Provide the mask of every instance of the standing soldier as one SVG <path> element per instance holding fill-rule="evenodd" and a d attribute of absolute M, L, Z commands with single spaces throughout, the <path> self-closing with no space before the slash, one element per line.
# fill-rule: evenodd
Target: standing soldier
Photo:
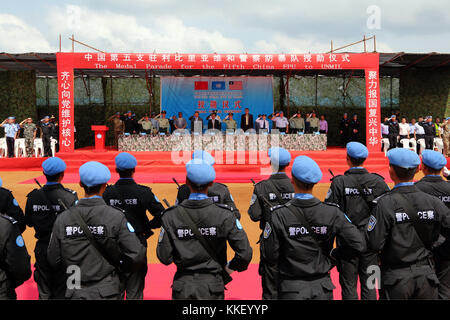
<path fill-rule="evenodd" d="M 132 111 L 128 111 L 127 113 L 121 116 L 120 117 L 120 121 L 121 119 L 124 123 L 124 132 L 126 133 L 133 134 L 137 133 L 138 129 L 138 125 L 139 126 Z"/>
<path fill-rule="evenodd" d="M 427 116 L 426 118 L 426 122 L 424 122 L 423 126 L 425 134 L 425 141 L 426 149 L 433 150 L 434 148 L 434 139 L 436 136 L 436 128 L 432 121 L 432 116 Z"/>
<path fill-rule="evenodd" d="M 419 156 L 413 151 L 402 148 L 391 149 L 387 154 L 389 161 L 389 175 L 396 185 L 391 191 L 374 200 L 376 205 L 369 220 L 367 228 L 368 248 L 380 253 L 381 267 L 381 283 L 386 299 L 437 299 L 439 281 L 436 275 L 432 255 L 433 246 L 441 233 L 445 238 L 450 232 L 450 211 L 440 200 L 419 190 L 414 184 L 413 180 L 420 163 Z"/>
<path fill-rule="evenodd" d="M 53 114 L 50 118 L 50 123 L 54 124 L 53 125 L 53 128 L 51 136 L 56 142 L 55 147 L 55 151 L 58 152 L 59 152 L 59 125 L 54 115 Z M 76 128 L 74 126 L 74 132 L 76 132 Z M 54 156 L 56 155 L 51 155 Z"/>
<path fill-rule="evenodd" d="M 167 135 L 169 132 L 169 130 L 170 126 L 169 121 L 166 117 L 166 111 L 162 111 L 160 115 L 156 116 L 157 120 L 158 118 L 159 126 L 159 132 L 163 133 Z"/>
<path fill-rule="evenodd" d="M 152 134 L 157 134 L 159 131 L 159 121 L 154 117 L 156 117 L 156 113 L 154 112 L 151 113 L 151 118 L 150 118 L 153 129 L 153 130 Z"/>
<path fill-rule="evenodd" d="M 65 295 L 65 299 L 120 299 L 121 294 L 119 273 L 132 271 L 146 263 L 145 258 L 145 249 L 137 237 L 131 224 L 127 221 L 123 211 L 107 205 L 103 199 L 102 195 L 111 176 L 109 169 L 101 163 L 92 161 L 84 164 L 79 168 L 80 186 L 85 190 L 85 198 L 78 201 L 76 205 L 59 214 L 54 224 L 47 253 L 50 265 L 55 269 L 67 268 L 66 272 L 79 274 L 79 283 L 68 283 Z"/>
<path fill-rule="evenodd" d="M 339 124 L 339 133 L 341 137 L 341 143 L 344 148 L 347 145 L 349 137 L 350 131 L 350 122 L 348 118 L 348 113 L 344 113 L 342 118 Z"/>
<path fill-rule="evenodd" d="M 25 219 L 22 209 L 10 190 L 2 187 L 2 181 L 0 178 L 0 215 L 5 215 L 11 217 L 16 221 L 15 223 L 21 234 L 26 228 Z"/>
<path fill-rule="evenodd" d="M 332 183 L 326 197 L 325 202 L 333 203 L 337 204 L 359 230 L 364 237 L 365 232 L 369 218 L 373 200 L 383 194 L 390 190 L 385 182 L 383 177 L 375 173 L 370 173 L 362 166 L 368 156 L 368 149 L 362 144 L 358 142 L 349 142 L 347 145 L 347 163 L 350 169 L 346 171 L 343 175 L 336 176 L 331 179 Z M 369 266 L 378 264 L 377 252 L 366 251 L 359 256 L 349 260 L 342 259 L 338 265 L 339 275 L 339 280 L 342 290 L 342 298 L 345 300 L 358 300 L 357 285 L 359 275 L 361 291 L 361 300 L 376 300 L 376 289 L 370 289 L 367 285 L 368 276 L 367 269 Z M 344 239 L 337 238 L 337 246 L 340 246 Z"/>
<path fill-rule="evenodd" d="M 226 283 L 230 280 L 229 274 L 234 271 L 242 272 L 246 270 L 252 258 L 252 251 L 247 236 L 240 223 L 233 213 L 233 209 L 226 205 L 215 203 L 207 196 L 208 188 L 212 186 L 215 176 L 215 169 L 203 160 L 193 159 L 186 164 L 187 175 L 186 180 L 191 192 L 189 198 L 178 205 L 167 209 L 162 216 L 162 227 L 160 232 L 157 249 L 158 258 L 165 266 L 175 262 L 177 268 L 172 287 L 172 299 L 224 299 L 224 291 Z M 235 252 L 234 258 L 227 263 L 227 241 Z"/>
<path fill-rule="evenodd" d="M 226 126 L 226 130 L 236 130 L 237 126 L 236 122 L 233 118 L 233 113 L 230 112 L 225 118 L 223 121 L 224 122 Z"/>
<path fill-rule="evenodd" d="M 45 116 L 40 122 L 39 126 L 42 132 L 42 137 L 44 152 L 44 157 L 52 157 L 51 142 L 51 138 L 54 133 L 54 128 L 55 128 L 54 124 L 49 121 L 50 117 L 49 116 Z"/>
<path fill-rule="evenodd" d="M 114 138 L 114 146 L 117 147 L 118 147 L 118 142 L 119 136 L 123 134 L 124 130 L 124 123 L 121 119 L 120 116 L 120 112 L 115 112 L 117 113 L 109 118 L 108 117 L 108 121 L 112 121 L 113 122 Z"/>
<path fill-rule="evenodd" d="M 147 248 L 147 240 L 153 233 L 152 229 L 161 227 L 161 214 L 164 208 L 150 188 L 146 186 L 136 184 L 133 178 L 135 173 L 135 169 L 137 165 L 137 161 L 135 157 L 128 153 L 123 152 L 115 157 L 116 171 L 121 178 L 112 186 L 108 186 L 103 194 L 103 198 L 106 203 L 124 210 L 127 219 L 135 231 L 135 233 L 145 248 Z M 131 273 L 124 275 L 123 286 L 123 295 L 126 291 L 126 300 L 137 299 L 142 300 L 145 283 L 145 279 L 147 272 L 147 263 Z M 150 222 L 146 214 L 147 210 L 155 217 Z"/>
<path fill-rule="evenodd" d="M 32 118 L 27 118 L 20 123 L 21 128 L 25 129 L 24 130 L 24 136 L 25 140 L 26 150 L 27 157 L 31 157 L 33 156 L 34 146 L 34 140 L 36 137 L 37 132 L 37 128 L 35 124 L 32 122 Z"/>
<path fill-rule="evenodd" d="M 358 119 L 358 115 L 356 114 L 354 114 L 352 120 L 351 120 L 349 125 L 350 129 L 350 141 L 358 141 L 360 137 L 360 123 Z"/>
<path fill-rule="evenodd" d="M 241 217 L 240 213 L 228 188 L 225 184 L 214 182 L 210 188 L 208 188 L 208 197 L 215 203 L 225 204 L 233 209 L 233 212 L 238 219 L 242 218 Z M 192 159 L 200 159 L 212 166 L 215 164 L 215 159 L 208 152 L 201 150 L 195 150 L 192 155 Z M 191 192 L 189 186 L 186 184 L 179 186 L 177 195 L 176 204 L 180 204 L 185 200 L 189 198 Z"/>
<path fill-rule="evenodd" d="M 314 185 L 322 179 L 322 173 L 318 165 L 310 158 L 306 156 L 300 156 L 295 159 L 292 168 L 292 181 L 295 191 L 294 199 L 286 203 L 271 208 L 271 221 L 266 223 L 264 230 L 262 244 L 262 251 L 266 260 L 278 273 L 278 299 L 304 300 L 317 299 L 332 300 L 334 286 L 330 277 L 330 271 L 334 265 L 334 260 L 348 259 L 365 251 L 365 242 L 361 234 L 336 205 L 323 203 L 312 195 Z M 337 235 L 346 241 L 340 246 L 333 250 L 333 243 Z"/>
<path fill-rule="evenodd" d="M 51 232 L 56 218 L 64 209 L 59 202 L 60 199 L 66 207 L 70 207 L 74 205 L 78 197 L 75 191 L 65 188 L 61 183 L 64 177 L 64 172 L 66 168 L 65 162 L 61 159 L 56 157 L 52 157 L 44 161 L 42 166 L 47 182 L 41 189 L 35 189 L 27 195 L 27 201 L 25 211 L 25 220 L 28 226 L 35 229 L 35 236 L 37 240 L 35 248 L 35 255 L 36 261 L 35 266 L 34 279 L 37 284 L 39 295 L 39 299 L 43 300 L 54 299 L 64 299 L 66 286 L 66 274 L 65 270 L 53 270 L 50 266 L 47 259 L 47 248 L 49 244 Z"/>
<path fill-rule="evenodd" d="M 303 132 L 304 134 L 305 126 L 305 122 L 301 114 L 300 110 L 298 110 L 297 113 L 292 116 L 289 120 L 289 125 L 291 133 L 295 134 L 299 132 Z"/>
<path fill-rule="evenodd" d="M 0 252 L 2 253 L 0 256 L 0 300 L 13 300 L 17 299 L 15 289 L 31 277 L 30 257 L 27 251 L 24 240 L 19 229 L 17 227 L 17 223 L 15 219 L 6 215 L 0 215 Z"/>
<path fill-rule="evenodd" d="M 15 117 L 11 116 L 4 120 L 0 125 L 3 129 L 4 127 L 7 146 L 7 150 L 8 158 L 12 158 L 14 157 L 15 145 L 15 140 L 18 136 L 20 130 L 20 126 L 19 125 L 15 123 Z"/>
<path fill-rule="evenodd" d="M 152 134 L 153 126 L 152 127 L 152 122 L 146 113 L 145 116 L 141 118 L 138 122 L 142 129 L 139 131 L 142 133 L 148 134 Z"/>
<path fill-rule="evenodd" d="M 444 152 L 444 154 L 446 157 L 450 156 L 450 117 L 447 117 L 442 125 L 443 133 Z"/>
<path fill-rule="evenodd" d="M 271 213 L 270 208 L 278 205 L 282 205 L 291 200 L 294 195 L 294 189 L 288 176 L 285 171 L 291 160 L 291 156 L 288 150 L 281 148 L 271 148 L 268 153 L 270 160 L 273 172 L 269 179 L 261 181 L 254 185 L 254 189 L 249 208 L 248 213 L 252 221 L 259 222 L 260 229 L 263 230 L 267 222 L 270 222 Z M 277 299 L 277 269 L 273 270 L 267 262 L 263 259 L 264 256 L 261 251 L 259 268 L 258 270 L 261 277 L 263 293 L 261 298 L 266 299 Z M 262 241 L 263 235 L 261 232 L 259 243 Z"/>
<path fill-rule="evenodd" d="M 424 150 L 422 154 L 422 166 L 421 168 L 424 176 L 420 181 L 415 184 L 418 189 L 426 193 L 437 197 L 450 209 L 450 183 L 442 178 L 441 173 L 447 162 L 446 158 L 439 152 L 428 150 Z M 450 299 L 450 244 L 448 241 L 433 250 L 436 266 L 436 271 L 439 281 L 439 286 L 438 290 L 440 299 Z"/>

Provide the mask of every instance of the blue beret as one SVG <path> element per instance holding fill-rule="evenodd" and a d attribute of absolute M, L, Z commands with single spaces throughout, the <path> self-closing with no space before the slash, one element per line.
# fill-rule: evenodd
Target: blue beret
<path fill-rule="evenodd" d="M 42 119 L 49 119 L 51 117 L 48 116 L 46 116 Z"/>
<path fill-rule="evenodd" d="M 444 120 L 450 120 L 450 117 L 448 117 Z"/>
<path fill-rule="evenodd" d="M 396 115 L 391 115 L 390 119 L 395 118 L 396 118 Z"/>
<path fill-rule="evenodd" d="M 294 161 L 291 172 L 294 177 L 304 183 L 311 184 L 315 184 L 319 182 L 322 178 L 322 173 L 319 167 L 315 161 L 310 158 L 306 156 L 298 156 Z"/>
<path fill-rule="evenodd" d="M 12 120 L 17 119 L 13 116 L 8 117 L 9 120 Z"/>
<path fill-rule="evenodd" d="M 368 150 L 366 146 L 358 142 L 349 142 L 346 146 L 347 150 L 347 154 L 352 158 L 362 159 L 366 159 L 368 156 Z"/>
<path fill-rule="evenodd" d="M 123 153 L 119 153 L 115 158 L 115 162 L 117 170 L 123 170 L 134 169 L 137 165 L 137 161 L 135 157 L 129 153 L 125 152 L 121 152 Z"/>
<path fill-rule="evenodd" d="M 387 156 L 389 160 L 390 165 L 394 165 L 403 168 L 408 169 L 417 167 L 420 163 L 420 159 L 418 155 L 414 152 L 408 149 L 402 148 L 396 148 L 389 151 L 388 150 Z"/>
<path fill-rule="evenodd" d="M 432 150 L 427 150 L 429 149 L 422 151 L 422 163 L 429 167 L 436 170 L 441 170 L 445 165 L 446 167 L 447 161 L 445 157 L 444 157 L 442 153 Z"/>
<path fill-rule="evenodd" d="M 44 172 L 44 174 L 52 176 L 65 171 L 66 169 L 66 163 L 61 159 L 57 157 L 50 157 L 42 163 L 42 167 Z"/>
<path fill-rule="evenodd" d="M 277 165 L 282 166 L 288 166 L 291 160 L 291 155 L 287 149 L 277 147 L 273 147 L 268 150 L 268 155 L 271 159 L 271 163 Z"/>
<path fill-rule="evenodd" d="M 212 165 L 211 166 L 215 164 L 215 160 L 213 156 L 209 153 L 205 151 L 201 150 L 195 150 L 192 155 L 192 159 L 199 159 L 204 161 L 210 165 Z"/>
<path fill-rule="evenodd" d="M 192 182 L 199 185 L 205 185 L 215 180 L 216 174 L 214 168 L 210 164 L 203 160 L 197 159 L 193 159 L 186 164 L 187 178 Z"/>
<path fill-rule="evenodd" d="M 104 165 L 98 162 L 94 161 L 90 161 L 82 165 L 79 169 L 80 181 L 85 185 L 89 187 L 104 184 L 110 180 L 111 176 L 110 170 Z"/>

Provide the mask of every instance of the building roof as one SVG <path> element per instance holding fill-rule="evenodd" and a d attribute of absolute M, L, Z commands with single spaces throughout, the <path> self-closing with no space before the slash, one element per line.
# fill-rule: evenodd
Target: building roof
<path fill-rule="evenodd" d="M 411 53 L 400 52 L 396 53 L 380 53 L 380 75 L 398 77 L 401 71 L 411 68 L 424 69 L 450 68 L 450 53 Z M 278 75 L 285 74 L 306 76 L 311 75 L 316 75 L 333 76 L 345 74 L 351 74 L 354 76 L 364 76 L 363 70 L 206 70 L 151 70 L 152 74 L 159 76 L 171 75 L 180 76 L 189 76 L 202 75 L 217 76 L 222 75 L 237 76 L 242 75 L 255 76 Z M 56 67 L 56 53 L 22 53 L 18 54 L 6 53 L 0 53 L 0 71 L 16 70 L 20 71 L 35 70 L 38 77 L 56 77 L 57 72 Z M 91 69 L 75 69 L 75 76 L 88 75 L 92 77 L 146 77 L 146 70 L 108 69 L 109 70 Z"/>

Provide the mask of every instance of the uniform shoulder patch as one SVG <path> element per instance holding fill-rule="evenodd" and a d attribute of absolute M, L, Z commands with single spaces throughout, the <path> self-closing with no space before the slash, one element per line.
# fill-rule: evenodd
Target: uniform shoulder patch
<path fill-rule="evenodd" d="M 233 208 L 225 204 L 215 203 L 214 203 L 215 205 L 222 208 L 227 209 L 231 211 L 233 211 Z"/>
<path fill-rule="evenodd" d="M 265 229 L 264 227 L 263 235 L 264 239 L 266 239 L 270 236 L 272 229 L 269 223 L 270 222 L 266 222 Z"/>
<path fill-rule="evenodd" d="M 13 224 L 17 224 L 17 222 L 14 218 L 7 215 L 1 214 L 0 213 L 0 217 L 1 217 L 7 220 L 12 224 L 15 225 Z"/>
<path fill-rule="evenodd" d="M 373 230 L 377 222 L 377 219 L 372 215 L 371 215 L 368 222 L 367 231 L 369 231 L 369 232 Z"/>
<path fill-rule="evenodd" d="M 160 229 L 160 233 L 158 239 L 158 243 L 162 242 L 162 241 L 164 237 L 165 230 L 164 227 L 161 227 Z"/>
<path fill-rule="evenodd" d="M 271 207 L 270 210 L 271 211 L 273 212 L 274 211 L 284 206 L 285 205 L 278 205 Z"/>
<path fill-rule="evenodd" d="M 24 240 L 22 236 L 23 235 L 18 235 L 16 239 L 16 245 L 19 247 L 24 247 L 25 243 L 24 244 Z"/>
<path fill-rule="evenodd" d="M 135 231 L 134 227 L 132 226 L 130 222 L 127 222 L 127 226 L 128 230 L 132 233 L 136 232 Z"/>
<path fill-rule="evenodd" d="M 240 230 L 244 229 L 243 228 L 239 220 L 237 218 L 236 221 L 236 227 Z"/>

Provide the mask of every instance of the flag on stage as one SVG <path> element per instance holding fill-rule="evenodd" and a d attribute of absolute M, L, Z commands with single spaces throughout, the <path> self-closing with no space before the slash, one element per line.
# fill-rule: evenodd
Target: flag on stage
<path fill-rule="evenodd" d="M 194 90 L 208 90 L 208 81 L 195 81 L 194 86 Z"/>
<path fill-rule="evenodd" d="M 243 90 L 243 85 L 242 81 L 229 81 L 229 90 Z"/>
<path fill-rule="evenodd" d="M 212 84 L 212 89 L 210 90 L 225 90 L 225 81 L 213 81 Z"/>

